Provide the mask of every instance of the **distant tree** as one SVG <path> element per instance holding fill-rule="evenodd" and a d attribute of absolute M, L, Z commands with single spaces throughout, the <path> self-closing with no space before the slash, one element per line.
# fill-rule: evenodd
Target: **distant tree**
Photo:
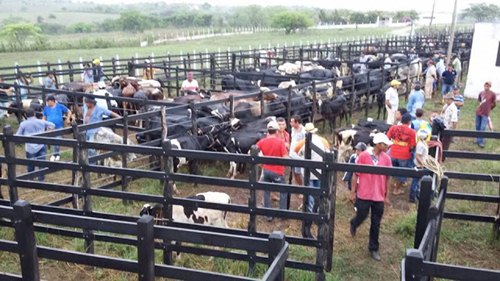
<path fill-rule="evenodd" d="M 284 11 L 273 17 L 272 22 L 272 26 L 278 28 L 284 28 L 287 35 L 293 32 L 298 29 L 304 29 L 312 25 L 313 23 L 312 21 L 306 14 L 297 12 L 289 11 Z"/>
<path fill-rule="evenodd" d="M 352 23 L 361 24 L 366 23 L 367 20 L 364 13 L 358 12 L 353 12 L 350 16 L 350 22 Z"/>
<path fill-rule="evenodd" d="M 377 18 L 381 18 L 384 14 L 384 12 L 380 11 L 368 11 L 366 15 L 366 18 L 367 22 L 372 23 L 376 22 L 377 20 Z"/>
<path fill-rule="evenodd" d="M 41 16 L 37 16 L 37 23 L 40 24 L 44 22 L 44 18 Z"/>
<path fill-rule="evenodd" d="M 92 30 L 94 26 L 93 24 L 83 23 L 85 22 L 80 22 L 72 25 L 68 27 L 69 32 L 76 33 L 90 33 Z"/>
<path fill-rule="evenodd" d="M 494 4 L 479 3 L 481 4 L 472 4 L 466 9 L 465 9 L 461 15 L 461 18 L 464 19 L 468 18 L 472 19 L 476 22 L 492 22 L 500 18 L 500 7 Z"/>
<path fill-rule="evenodd" d="M 13 16 L 9 16 L 2 21 L 2 25 L 6 25 L 16 23 L 27 22 L 27 20 L 21 17 Z"/>
<path fill-rule="evenodd" d="M 49 14 L 48 18 L 49 16 L 49 19 L 56 19 L 56 16 L 53 14 Z"/>
<path fill-rule="evenodd" d="M 28 39 L 40 37 L 41 36 L 41 32 L 40 28 L 32 23 L 22 22 L 24 23 L 17 23 L 5 25 L 0 32 L 0 37 L 6 38 L 11 45 L 13 49 L 18 50 L 22 49 L 27 43 Z"/>
<path fill-rule="evenodd" d="M 118 23 L 123 31 L 127 31 L 135 33 L 139 32 L 143 32 L 146 29 L 151 27 L 151 25 L 147 17 L 135 11 L 131 11 L 127 12 L 124 12 L 120 14 L 120 18 L 118 19 Z"/>
<path fill-rule="evenodd" d="M 410 21 L 417 20 L 419 17 L 419 13 L 414 10 L 411 10 L 407 11 L 399 11 L 394 14 L 393 19 L 395 21 L 401 22 L 402 21 Z"/>

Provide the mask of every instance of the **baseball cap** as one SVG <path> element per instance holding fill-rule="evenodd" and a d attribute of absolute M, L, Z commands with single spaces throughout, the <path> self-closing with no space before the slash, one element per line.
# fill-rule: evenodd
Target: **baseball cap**
<path fill-rule="evenodd" d="M 390 84 L 392 86 L 397 86 L 401 84 L 401 82 L 395 79 L 391 81 Z"/>
<path fill-rule="evenodd" d="M 277 122 L 273 120 L 274 121 L 270 121 L 267 125 L 267 129 L 270 129 L 279 130 L 279 126 Z"/>
<path fill-rule="evenodd" d="M 449 93 L 447 94 L 442 98 L 445 99 L 454 99 L 454 97 L 453 93 Z"/>
<path fill-rule="evenodd" d="M 389 146 L 393 144 L 389 139 L 384 133 L 377 133 L 374 135 L 373 142 L 375 144 L 384 143 Z"/>
<path fill-rule="evenodd" d="M 357 150 L 364 151 L 365 151 L 367 147 L 365 143 L 361 142 L 358 142 L 354 148 Z"/>
<path fill-rule="evenodd" d="M 419 130 L 417 133 L 417 137 L 422 140 L 424 140 L 428 137 L 429 133 L 427 130 Z"/>

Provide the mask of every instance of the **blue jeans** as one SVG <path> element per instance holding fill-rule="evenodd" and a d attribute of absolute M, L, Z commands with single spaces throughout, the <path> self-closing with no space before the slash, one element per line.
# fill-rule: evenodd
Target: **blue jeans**
<path fill-rule="evenodd" d="M 392 158 L 392 165 L 393 167 L 408 168 L 412 168 L 413 166 L 413 159 L 404 160 L 400 159 Z M 402 183 L 405 183 L 407 178 L 405 177 L 395 177 L 396 179 L 397 180 Z"/>
<path fill-rule="evenodd" d="M 56 156 L 60 156 L 60 146 L 58 145 L 52 145 L 53 149 L 52 155 Z M 62 139 L 62 136 L 57 136 L 54 138 Z"/>
<path fill-rule="evenodd" d="M 307 211 L 311 213 L 313 212 L 314 204 L 315 203 L 314 196 L 310 195 L 308 195 L 308 202 Z M 317 179 L 310 179 L 309 182 L 309 186 L 314 188 L 319 189 L 320 187 L 320 181 Z"/>
<path fill-rule="evenodd" d="M 478 131 L 485 131 L 488 123 L 488 116 L 482 115 L 476 115 L 475 123 L 477 132 Z M 477 143 L 481 145 L 484 145 L 484 141 L 483 138 L 479 137 L 477 137 Z"/>
<path fill-rule="evenodd" d="M 91 132 L 90 134 L 87 130 L 86 137 L 86 141 L 93 141 L 94 139 L 95 132 Z M 94 149 L 89 148 L 88 151 L 88 157 L 90 160 L 90 157 L 95 156 L 97 155 L 97 151 Z M 95 165 L 96 163 L 96 161 L 94 160 L 90 161 L 89 159 L 89 164 Z"/>
<path fill-rule="evenodd" d="M 26 152 L 26 158 L 28 159 L 41 160 L 45 160 L 46 148 L 46 146 L 43 146 L 38 152 L 34 153 L 32 153 Z M 27 165 L 27 172 L 29 173 L 34 171 L 35 170 L 35 166 L 31 163 Z M 39 177 L 39 181 L 44 181 L 44 175 L 40 175 Z"/>
<path fill-rule="evenodd" d="M 419 197 L 420 187 L 420 182 L 421 178 L 413 178 L 411 184 L 410 188 L 409 199 L 414 201 L 416 199 Z M 423 168 L 419 168 L 420 170 Z"/>
<path fill-rule="evenodd" d="M 280 175 L 270 171 L 266 170 L 263 169 L 260 181 L 273 183 L 277 183 L 281 184 L 285 182 L 284 177 L 283 175 Z M 280 197 L 279 208 L 285 210 L 287 209 L 287 203 L 288 197 L 287 193 L 283 192 L 280 192 Z M 270 196 L 270 191 L 264 191 L 264 207 L 268 208 L 272 208 Z"/>
<path fill-rule="evenodd" d="M 453 91 L 453 84 L 444 84 L 443 82 L 442 87 L 442 95 L 446 95 L 448 93 Z"/>

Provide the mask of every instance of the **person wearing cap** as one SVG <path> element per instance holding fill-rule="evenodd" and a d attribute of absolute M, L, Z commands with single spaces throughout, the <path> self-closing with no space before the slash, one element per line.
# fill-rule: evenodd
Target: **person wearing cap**
<path fill-rule="evenodd" d="M 193 74 L 192 72 L 188 72 L 186 77 L 187 79 L 183 81 L 183 82 L 180 89 L 181 93 L 192 92 L 198 92 L 199 90 L 199 86 L 197 80 L 193 79 Z"/>
<path fill-rule="evenodd" d="M 454 96 L 453 101 L 455 104 L 457 108 L 457 113 L 458 119 L 460 116 L 460 112 L 461 108 L 464 104 L 465 100 L 463 94 L 462 96 L 460 86 L 456 85 L 453 88 L 453 94 Z"/>
<path fill-rule="evenodd" d="M 154 70 L 156 70 L 152 67 L 151 62 L 149 59 L 145 59 L 144 63 L 145 65 L 145 67 L 143 69 L 143 79 L 147 80 L 151 80 L 154 79 Z"/>
<path fill-rule="evenodd" d="M 53 123 L 55 125 L 55 129 L 62 129 L 65 122 L 68 126 L 71 122 L 71 111 L 65 106 L 57 102 L 54 96 L 49 96 L 46 100 L 46 105 L 43 111 L 43 119 Z M 53 145 L 53 153 L 49 159 L 51 161 L 60 161 L 60 145 Z M 66 118 L 63 116 L 66 115 Z M 60 136 L 57 137 L 60 138 Z"/>
<path fill-rule="evenodd" d="M 434 90 L 434 84 L 437 80 L 437 71 L 433 61 L 429 60 L 427 64 L 427 68 L 425 74 L 425 85 L 424 90 L 425 98 L 428 99 L 432 99 L 433 94 Z"/>
<path fill-rule="evenodd" d="M 455 70 L 453 68 L 452 64 L 449 64 L 447 68 L 442 74 L 441 76 L 443 80 L 442 81 L 442 94 L 443 96 L 451 92 L 452 92 L 455 81 L 457 74 Z"/>
<path fill-rule="evenodd" d="M 392 166 L 396 167 L 407 168 L 413 168 L 412 152 L 416 145 L 416 133 L 411 127 L 411 121 L 412 119 L 410 113 L 406 113 L 402 116 L 401 125 L 392 126 L 387 133 L 387 137 L 392 140 L 393 144 L 390 150 L 390 156 L 392 160 Z M 406 183 L 406 177 L 395 177 L 395 187 L 392 195 L 399 195 L 405 192 L 401 189 L 402 185 Z"/>
<path fill-rule="evenodd" d="M 264 138 L 260 140 L 256 144 L 263 156 L 280 157 L 287 157 L 288 153 L 284 141 L 278 137 L 279 126 L 277 122 L 273 120 L 267 124 L 268 135 Z M 264 182 L 277 183 L 284 183 L 284 179 L 285 167 L 280 165 L 264 164 L 262 166 L 262 172 L 260 180 Z M 287 209 L 287 201 L 288 197 L 286 192 L 281 192 L 279 205 L 280 209 Z M 270 191 L 264 191 L 264 207 L 271 208 L 271 204 Z M 267 220 L 272 221 L 273 217 L 268 217 Z"/>
<path fill-rule="evenodd" d="M 104 81 L 104 75 L 102 67 L 100 60 L 96 58 L 96 59 L 93 60 L 92 65 L 93 63 L 92 70 L 94 81 L 92 81 L 96 83 L 100 81 Z"/>
<path fill-rule="evenodd" d="M 16 135 L 24 136 L 28 136 L 40 133 L 55 128 L 55 124 L 51 122 L 45 120 L 37 119 L 35 116 L 35 111 L 30 107 L 26 112 L 27 119 L 21 122 L 17 131 Z M 45 160 L 46 150 L 46 144 L 25 143 L 26 159 Z M 27 172 L 29 173 L 34 171 L 35 169 L 34 165 L 30 163 L 27 166 Z M 44 181 L 44 174 L 39 176 L 39 181 Z"/>
<path fill-rule="evenodd" d="M 290 118 L 291 134 L 291 139 L 289 156 L 292 158 L 296 158 L 300 157 L 295 152 L 295 147 L 297 143 L 305 138 L 305 130 L 300 116 L 295 115 Z M 303 185 L 303 177 L 302 179 L 303 172 L 303 168 L 299 167 L 293 167 L 292 170 L 293 177 L 296 185 Z"/>
<path fill-rule="evenodd" d="M 366 150 L 367 148 L 366 144 L 362 142 L 358 142 L 355 147 L 354 146 L 355 151 L 350 157 L 348 161 L 348 163 L 352 164 L 356 163 L 356 160 L 360 153 Z M 343 181 L 347 182 L 347 186 L 350 191 L 352 189 L 352 185 L 351 183 L 353 172 L 346 171 L 342 179 Z"/>
<path fill-rule="evenodd" d="M 395 121 L 395 113 L 398 108 L 399 104 L 399 95 L 397 90 L 401 83 L 397 80 L 395 79 L 390 82 L 390 88 L 387 89 L 385 93 L 385 104 L 388 115 L 387 118 L 387 123 L 391 125 L 393 125 Z"/>
<path fill-rule="evenodd" d="M 103 81 L 99 81 L 97 84 L 98 89 L 97 90 L 93 92 L 93 95 L 97 97 L 98 96 L 106 97 L 107 96 L 111 97 L 112 95 L 107 91 L 106 87 L 106 83 Z M 113 109 L 114 108 L 118 107 L 116 100 L 110 100 L 109 103 L 106 99 L 102 98 L 96 98 L 97 105 L 108 110 L 110 109 L 109 107 L 110 105 Z M 106 115 L 105 117 L 110 117 Z"/>
<path fill-rule="evenodd" d="M 390 176 L 379 174 L 362 173 L 356 172 L 352 178 L 352 188 L 350 194 L 350 199 L 355 205 L 356 215 L 350 220 L 350 232 L 352 237 L 355 237 L 357 229 L 367 217 L 371 210 L 371 223 L 370 227 L 368 249 L 373 259 L 377 261 L 381 260 L 379 252 L 379 239 L 380 225 L 384 210 L 384 203 L 390 204 L 388 193 L 390 181 Z M 386 153 L 387 149 L 392 143 L 386 135 L 382 133 L 378 133 L 374 135 L 373 142 L 374 146 L 372 151 L 365 150 L 361 153 L 355 163 L 362 165 L 366 165 L 382 167 L 392 167 L 391 159 Z"/>
<path fill-rule="evenodd" d="M 428 157 L 429 149 L 427 144 L 427 140 L 430 136 L 430 131 L 424 130 L 419 130 L 417 133 L 417 143 L 415 153 L 415 157 L 414 164 L 417 169 L 423 169 L 425 165 L 426 158 Z M 409 198 L 409 202 L 414 203 L 417 197 L 420 178 L 413 178 L 410 188 Z"/>
<path fill-rule="evenodd" d="M 479 104 L 476 110 L 476 118 L 475 123 L 477 131 L 485 131 L 489 121 L 489 117 L 491 112 L 496 106 L 496 95 L 491 89 L 491 81 L 486 81 L 484 84 L 484 91 L 480 92 L 478 96 L 478 100 Z M 482 137 L 477 137 L 475 142 L 482 148 L 484 148 L 484 141 Z"/>
<path fill-rule="evenodd" d="M 313 123 L 310 122 L 305 124 L 304 128 L 305 132 L 311 134 L 311 143 L 320 149 L 321 151 L 326 152 L 330 150 L 330 145 L 326 139 L 316 134 L 318 130 Z M 294 149 L 297 154 L 303 158 L 305 155 L 305 144 L 306 138 L 297 143 Z M 320 180 L 314 173 L 310 172 L 309 186 L 318 189 L 320 188 Z M 304 227 L 302 231 L 303 236 L 309 238 L 313 238 L 313 235 L 311 233 L 310 228 L 312 224 L 312 221 L 307 221 L 304 223 Z M 314 206 L 315 201 L 314 196 L 310 195 L 308 197 L 307 212 L 314 213 Z M 311 160 L 321 162 L 323 161 L 323 157 L 315 151 L 311 149 Z M 317 170 L 318 174 L 322 171 Z"/>
<path fill-rule="evenodd" d="M 423 108 L 425 101 L 425 97 L 424 93 L 421 88 L 421 85 L 419 81 L 418 81 L 414 83 L 414 85 L 413 89 L 411 92 L 408 98 L 407 109 L 408 111 L 412 116 L 414 119 L 416 116 L 416 110 L 419 109 Z"/>

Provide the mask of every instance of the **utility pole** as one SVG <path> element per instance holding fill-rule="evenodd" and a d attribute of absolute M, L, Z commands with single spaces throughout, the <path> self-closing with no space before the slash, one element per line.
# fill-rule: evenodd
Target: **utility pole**
<path fill-rule="evenodd" d="M 431 29 L 434 16 L 434 15 L 436 0 L 434 0 L 433 3 L 433 4 L 430 20 L 428 31 L 428 35 L 430 35 L 430 33 Z"/>
<path fill-rule="evenodd" d="M 455 0 L 454 5 L 453 15 L 451 28 L 451 32 L 448 46 L 446 62 L 446 66 L 450 64 L 451 60 L 452 48 L 453 48 L 455 33 L 456 22 L 457 4 L 458 0 Z"/>

